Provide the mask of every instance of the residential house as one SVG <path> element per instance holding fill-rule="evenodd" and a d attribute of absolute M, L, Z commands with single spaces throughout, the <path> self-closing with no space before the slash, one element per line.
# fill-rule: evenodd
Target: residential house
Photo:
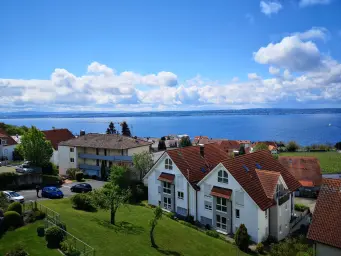
<path fill-rule="evenodd" d="M 318 159 L 314 157 L 290 156 L 280 156 L 279 161 L 284 167 L 288 169 L 293 176 L 300 182 L 301 186 L 295 193 L 296 196 L 310 197 L 314 197 L 318 194 L 322 180 L 322 174 L 320 165 Z"/>
<path fill-rule="evenodd" d="M 174 212 L 181 217 L 191 215 L 196 220 L 203 224 L 213 228 L 224 234 L 234 233 L 241 223 L 245 224 L 253 241 L 258 242 L 264 241 L 270 235 L 279 240 L 285 238 L 289 232 L 291 217 L 293 213 L 294 201 L 293 193 L 300 185 L 290 173 L 267 151 L 261 151 L 231 158 L 215 143 L 183 148 L 166 151 L 159 159 L 147 174 L 144 179 L 145 184 L 148 185 L 148 203 L 152 205 L 160 205 L 164 210 Z"/>
<path fill-rule="evenodd" d="M 131 166 L 132 164 L 132 158 L 135 153 L 146 151 L 150 152 L 150 148 L 151 142 L 146 141 L 116 134 L 87 134 L 59 143 L 58 147 L 59 155 L 59 172 L 62 176 L 66 174 L 67 169 L 72 168 L 79 168 L 89 175 L 94 175 L 100 177 L 100 171 L 102 163 L 104 163 L 105 167 L 110 168 L 113 164 Z"/>
<path fill-rule="evenodd" d="M 0 160 L 13 160 L 13 152 L 16 146 L 17 146 L 17 142 L 2 129 L 0 129 Z"/>
<path fill-rule="evenodd" d="M 53 154 L 51 157 L 50 162 L 51 162 L 57 166 L 59 166 L 58 143 L 69 140 L 75 137 L 68 129 L 53 129 L 51 130 L 47 130 L 41 131 L 44 133 L 46 140 L 50 141 L 52 145 L 53 149 Z"/>
<path fill-rule="evenodd" d="M 308 231 L 307 238 L 314 241 L 314 256 L 341 256 L 341 220 L 340 216 L 341 208 L 341 180 L 337 179 L 323 179 L 321 189 L 318 197 L 313 215 L 312 222 L 310 226 Z"/>
<path fill-rule="evenodd" d="M 250 152 L 254 152 L 253 151 L 254 148 L 257 144 L 262 143 L 268 146 L 268 150 L 272 153 L 270 154 L 278 154 L 278 147 L 276 143 L 272 141 L 261 141 L 259 142 L 255 142 L 255 143 L 251 145 L 251 149 Z"/>
<path fill-rule="evenodd" d="M 210 138 L 206 136 L 196 136 L 193 141 L 193 145 L 198 145 L 203 144 L 203 145 L 211 143 L 215 143 L 224 151 L 230 155 L 236 155 L 240 152 L 239 151 L 241 144 L 240 142 L 236 140 L 220 139 L 216 139 Z"/>
<path fill-rule="evenodd" d="M 241 145 L 242 145 L 246 148 L 250 147 L 251 145 L 251 141 L 249 140 L 237 140 L 237 142 Z"/>

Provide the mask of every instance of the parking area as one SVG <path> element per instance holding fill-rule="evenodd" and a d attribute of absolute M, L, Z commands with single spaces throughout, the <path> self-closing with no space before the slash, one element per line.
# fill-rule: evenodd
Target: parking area
<path fill-rule="evenodd" d="M 309 207 L 311 212 L 314 212 L 316 201 L 316 199 L 311 198 L 295 197 L 295 204 L 303 204 Z"/>

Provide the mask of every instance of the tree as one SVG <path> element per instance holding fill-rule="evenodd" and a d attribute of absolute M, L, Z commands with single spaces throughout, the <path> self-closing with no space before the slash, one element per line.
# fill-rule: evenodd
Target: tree
<path fill-rule="evenodd" d="M 150 227 L 151 227 L 150 231 L 150 235 L 151 245 L 152 247 L 157 248 L 157 246 L 154 239 L 154 231 L 156 226 L 158 222 L 162 217 L 162 210 L 159 206 L 154 209 L 154 214 L 153 218 L 150 222 Z"/>
<path fill-rule="evenodd" d="M 240 145 L 239 154 L 240 155 L 244 155 L 245 153 L 245 147 L 242 143 L 242 145 Z"/>
<path fill-rule="evenodd" d="M 105 181 L 107 179 L 106 175 L 107 177 L 106 173 L 106 170 L 105 161 L 102 161 L 101 164 L 101 179 Z"/>
<path fill-rule="evenodd" d="M 122 130 L 121 134 L 124 136 L 126 136 L 131 137 L 131 133 L 127 123 L 125 122 L 127 121 L 123 121 L 120 125 L 121 125 Z"/>
<path fill-rule="evenodd" d="M 118 132 L 116 130 L 113 122 L 110 122 L 109 126 L 106 131 L 106 134 L 115 134 Z"/>
<path fill-rule="evenodd" d="M 134 154 L 133 157 L 133 164 L 136 169 L 140 172 L 140 181 L 142 181 L 142 179 L 144 176 L 150 169 L 153 165 L 154 163 L 153 159 L 151 155 L 148 151 L 142 151 L 144 152 Z"/>
<path fill-rule="evenodd" d="M 287 147 L 286 145 L 287 151 L 292 152 L 294 152 L 298 150 L 299 149 L 299 145 L 294 141 L 290 141 L 289 143 L 288 141 Z"/>
<path fill-rule="evenodd" d="M 257 143 L 254 148 L 253 150 L 254 152 L 262 150 L 268 150 L 268 146 L 264 143 Z"/>
<path fill-rule="evenodd" d="M 337 142 L 335 145 L 335 147 L 337 150 L 341 150 L 341 142 Z"/>
<path fill-rule="evenodd" d="M 166 147 L 165 140 L 159 140 L 158 146 L 158 150 L 166 150 L 167 148 Z"/>
<path fill-rule="evenodd" d="M 180 141 L 180 147 L 183 147 L 192 146 L 192 144 L 189 137 L 187 136 L 183 136 Z"/>
<path fill-rule="evenodd" d="M 51 157 L 53 153 L 53 149 L 50 141 L 46 141 L 44 134 L 35 127 L 33 125 L 21 138 L 21 143 L 18 148 L 21 154 L 26 160 L 30 161 L 32 165 L 40 167 L 49 162 Z"/>
<path fill-rule="evenodd" d="M 241 224 L 236 232 L 235 237 L 235 242 L 239 249 L 240 249 L 245 252 L 248 250 L 248 249 L 250 238 L 248 234 L 246 226 L 243 224 Z"/>

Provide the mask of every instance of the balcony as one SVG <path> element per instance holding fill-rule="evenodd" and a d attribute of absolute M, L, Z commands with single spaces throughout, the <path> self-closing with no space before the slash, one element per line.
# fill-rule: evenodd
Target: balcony
<path fill-rule="evenodd" d="M 79 164 L 79 168 L 82 169 L 87 170 L 100 171 L 100 168 L 102 167 L 98 166 L 91 165 L 85 164 Z"/>
<path fill-rule="evenodd" d="M 84 159 L 104 160 L 111 161 L 127 161 L 132 162 L 132 156 L 124 156 L 120 155 L 114 156 L 106 156 L 102 155 L 88 154 L 81 153 L 77 155 L 79 156 L 77 157 Z"/>
<path fill-rule="evenodd" d="M 277 191 L 275 197 L 278 201 L 278 205 L 281 205 L 286 202 L 290 199 L 290 191 L 288 190 L 280 190 L 282 191 Z"/>

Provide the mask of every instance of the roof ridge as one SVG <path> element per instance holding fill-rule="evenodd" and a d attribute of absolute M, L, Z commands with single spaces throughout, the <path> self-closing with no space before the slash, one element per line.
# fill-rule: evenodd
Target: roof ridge
<path fill-rule="evenodd" d="M 256 167 L 255 171 L 256 169 L 256 172 L 262 172 L 270 174 L 274 174 L 280 176 L 281 175 L 280 172 L 268 170 L 258 169 Z"/>

